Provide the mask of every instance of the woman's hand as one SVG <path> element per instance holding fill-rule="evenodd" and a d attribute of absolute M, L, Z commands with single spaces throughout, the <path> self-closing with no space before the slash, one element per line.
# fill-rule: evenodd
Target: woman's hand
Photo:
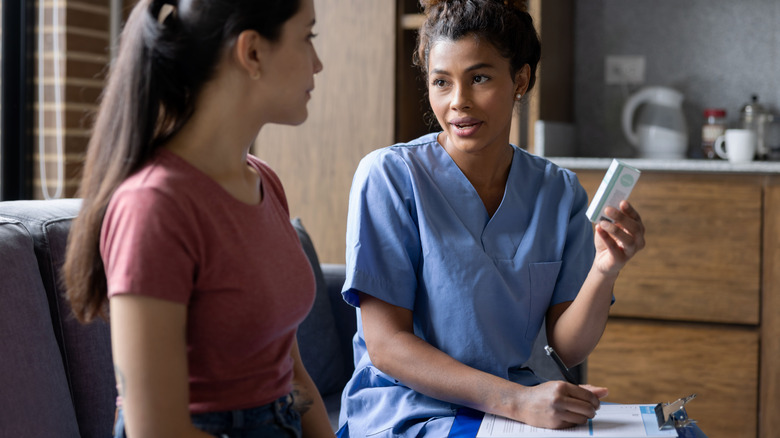
<path fill-rule="evenodd" d="M 596 255 L 593 266 L 605 275 L 616 275 L 635 254 L 645 247 L 645 228 L 639 213 L 625 200 L 619 204 L 620 210 L 608 206 L 604 212 L 614 223 L 604 220 L 598 223 L 595 228 L 595 239 Z"/>
<path fill-rule="evenodd" d="M 526 390 L 522 392 L 522 399 L 518 405 L 522 410 L 517 419 L 532 426 L 553 429 L 559 429 L 585 423 L 589 419 L 593 418 L 600 405 L 599 399 L 607 395 L 607 389 L 588 385 L 577 386 L 561 381 L 550 381 L 537 386 L 525 388 Z"/>
<path fill-rule="evenodd" d="M 296 338 L 291 349 L 291 356 L 294 362 L 293 388 L 295 400 L 294 407 L 301 415 L 302 433 L 303 437 L 310 438 L 330 438 L 334 437 L 324 404 L 315 384 L 306 370 L 301 358 L 297 340 Z"/>

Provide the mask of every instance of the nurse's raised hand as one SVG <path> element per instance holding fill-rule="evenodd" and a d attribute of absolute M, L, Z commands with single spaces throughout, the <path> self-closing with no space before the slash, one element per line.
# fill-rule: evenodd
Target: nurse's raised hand
<path fill-rule="evenodd" d="M 605 275 L 616 275 L 634 255 L 645 247 L 645 227 L 639 214 L 628 201 L 621 201 L 619 210 L 608 206 L 603 212 L 615 222 L 603 220 L 595 226 L 595 239 L 596 255 L 593 266 Z"/>

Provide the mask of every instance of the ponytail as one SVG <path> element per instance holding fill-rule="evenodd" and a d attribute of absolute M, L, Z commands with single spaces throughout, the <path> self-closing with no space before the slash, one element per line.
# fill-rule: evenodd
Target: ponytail
<path fill-rule="evenodd" d="M 283 24 L 298 11 L 299 0 L 234 0 L 230 2 L 209 0 L 140 0 L 131 13 L 122 33 L 119 53 L 110 70 L 89 143 L 79 191 L 82 202 L 81 211 L 71 227 L 63 270 L 67 295 L 76 318 L 83 322 L 107 315 L 107 283 L 99 247 L 102 222 L 112 195 L 122 182 L 151 159 L 157 149 L 175 134 L 191 118 L 198 93 L 206 82 L 211 79 L 222 52 L 241 31 L 252 29 L 271 41 L 277 41 Z"/>

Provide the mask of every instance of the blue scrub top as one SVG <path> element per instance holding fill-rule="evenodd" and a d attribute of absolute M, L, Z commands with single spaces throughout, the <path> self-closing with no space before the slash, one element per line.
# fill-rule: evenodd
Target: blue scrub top
<path fill-rule="evenodd" d="M 369 153 L 361 162 L 355 174 L 350 195 L 347 234 L 347 277 L 342 294 L 347 303 L 359 308 L 358 291 L 412 311 L 415 335 L 468 366 L 526 385 L 540 383 L 534 375 L 521 368 L 528 358 L 549 306 L 575 299 L 590 269 L 595 254 L 592 226 L 585 214 L 588 198 L 574 173 L 514 146 L 512 162 L 504 195 L 499 208 L 491 218 L 475 189 L 438 141 L 436 132 L 405 144 L 399 144 Z M 340 422 L 343 436 L 446 436 L 458 406 L 434 399 L 415 392 L 373 366 L 366 351 L 359 309 L 357 309 L 358 330 L 353 341 L 356 371 L 343 392 Z"/>

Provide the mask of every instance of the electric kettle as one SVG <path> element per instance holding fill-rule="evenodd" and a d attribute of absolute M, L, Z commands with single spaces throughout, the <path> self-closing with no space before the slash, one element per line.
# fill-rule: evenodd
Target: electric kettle
<path fill-rule="evenodd" d="M 624 133 L 630 143 L 638 149 L 640 158 L 671 159 L 677 159 L 684 158 L 687 150 L 688 138 L 687 126 L 682 107 L 683 95 L 674 89 L 658 86 L 644 88 L 632 95 L 626 100 L 622 112 L 622 125 Z"/>

